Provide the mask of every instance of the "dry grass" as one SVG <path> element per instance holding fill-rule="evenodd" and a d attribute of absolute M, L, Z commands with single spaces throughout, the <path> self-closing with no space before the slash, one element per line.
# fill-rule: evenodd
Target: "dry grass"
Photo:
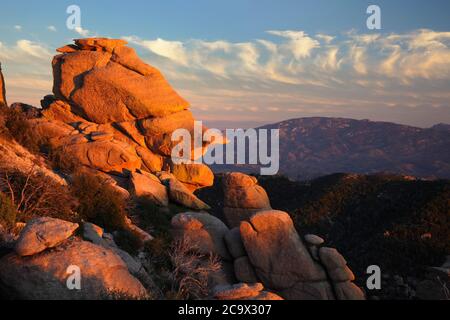
<path fill-rule="evenodd" d="M 0 167 L 0 191 L 6 195 L 17 212 L 17 218 L 21 221 L 27 221 L 32 218 L 38 216 L 48 216 L 62 219 L 70 221 L 78 221 L 78 217 L 75 212 L 76 202 L 65 187 L 58 184 L 50 178 L 39 172 L 33 167 L 27 172 L 23 172 L 13 169 Z"/>
<path fill-rule="evenodd" d="M 208 297 L 209 291 L 208 287 L 210 275 L 220 270 L 221 266 L 220 259 L 215 255 L 207 255 L 199 254 L 190 244 L 186 239 L 184 239 L 174 243 L 170 255 L 169 253 L 173 266 L 173 270 L 171 275 L 173 286 L 172 290 L 175 294 L 175 298 L 185 300 L 192 299 L 196 300 L 200 299 L 204 299 Z"/>

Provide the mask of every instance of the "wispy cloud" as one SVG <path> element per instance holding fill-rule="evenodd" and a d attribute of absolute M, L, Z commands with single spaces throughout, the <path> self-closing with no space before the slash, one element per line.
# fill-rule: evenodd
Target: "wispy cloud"
<path fill-rule="evenodd" d="M 309 35 L 303 31 L 287 30 L 268 30 L 265 37 L 245 42 L 232 42 L 223 40 L 209 41 L 190 39 L 184 41 L 165 39 L 143 39 L 136 36 L 125 37 L 133 45 L 147 53 L 146 61 L 159 67 L 177 87 L 187 94 L 193 104 L 201 109 L 201 114 L 208 117 L 215 112 L 220 118 L 225 107 L 236 112 L 247 112 L 252 117 L 265 117 L 264 113 L 251 112 L 248 105 L 269 111 L 279 107 L 280 118 L 287 109 L 292 114 L 296 109 L 300 114 L 309 108 L 311 115 L 323 111 L 339 113 L 353 109 L 354 114 L 370 114 L 371 108 L 375 114 L 384 108 L 389 108 L 379 114 L 393 114 L 392 109 L 417 108 L 425 110 L 431 108 L 450 108 L 448 98 L 442 98 L 444 93 L 450 89 L 450 33 L 423 29 L 400 34 L 384 34 L 380 33 L 360 34 L 354 31 L 333 35 L 323 34 Z M 234 95 L 216 95 L 215 92 L 222 92 L 225 88 Z M 289 93 L 289 98 L 285 99 L 279 93 Z"/>
<path fill-rule="evenodd" d="M 331 76 L 340 77 L 347 81 L 359 76 L 376 75 L 387 78 L 396 77 L 406 81 L 416 78 L 434 79 L 450 78 L 450 32 L 437 32 L 430 30 L 419 30 L 405 34 L 362 34 L 348 33 L 343 36 L 335 36 L 320 34 L 311 37 L 302 31 L 272 31 L 266 33 L 279 39 L 274 40 L 260 39 L 249 42 L 235 43 L 221 40 L 212 42 L 200 40 L 174 41 L 159 38 L 155 40 L 146 40 L 135 36 L 125 37 L 129 42 L 149 51 L 153 54 L 166 59 L 168 63 L 176 63 L 181 67 L 185 67 L 191 72 L 208 72 L 214 75 L 226 78 L 253 79 L 259 81 L 273 81 L 290 84 L 315 84 L 322 87 L 325 80 L 329 81 Z M 343 68 L 348 72 L 339 74 Z"/>
<path fill-rule="evenodd" d="M 47 25 L 47 30 L 51 31 L 52 32 L 57 32 L 57 28 L 55 26 L 51 25 L 49 25 L 48 27 Z"/>
<path fill-rule="evenodd" d="M 81 27 L 77 27 L 73 30 L 77 33 L 83 37 L 87 37 L 91 36 L 91 32 L 89 30 L 85 29 L 84 29 Z"/>
<path fill-rule="evenodd" d="M 270 30 L 262 34 L 261 38 L 238 42 L 222 40 L 181 39 L 146 39 L 136 36 L 123 37 L 137 49 L 144 60 L 160 69 L 178 91 L 190 101 L 198 117 L 209 119 L 220 119 L 232 116 L 241 119 L 260 121 L 280 120 L 287 117 L 310 115 L 332 115 L 352 117 L 370 117 L 375 114 L 379 120 L 395 116 L 399 119 L 411 117 L 411 109 L 425 117 L 431 115 L 435 118 L 447 114 L 442 121 L 450 121 L 450 102 L 448 93 L 450 89 L 450 33 L 423 29 L 404 33 L 381 33 L 361 34 L 354 31 L 341 34 L 308 34 L 300 30 Z M 51 59 L 54 54 L 45 44 L 22 39 L 12 44 L 0 43 L 0 59 L 4 64 L 10 83 L 8 89 L 14 96 L 27 95 L 36 99 L 39 89 L 42 96 L 51 92 Z M 77 30 L 81 36 L 92 35 L 89 30 Z"/>

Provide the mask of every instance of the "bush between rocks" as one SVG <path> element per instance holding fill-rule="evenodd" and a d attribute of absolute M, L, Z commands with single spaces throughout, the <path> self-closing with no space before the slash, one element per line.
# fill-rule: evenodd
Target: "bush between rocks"
<path fill-rule="evenodd" d="M 17 212 L 11 201 L 7 196 L 0 192 L 0 224 L 9 229 L 10 228 L 14 227 L 14 226 L 16 219 Z"/>
<path fill-rule="evenodd" d="M 105 180 L 98 176 L 85 172 L 78 172 L 73 175 L 71 187 L 72 193 L 79 201 L 77 210 L 81 219 L 88 221 L 101 226 L 108 230 L 121 230 L 126 229 L 126 202 L 123 197 L 110 185 Z"/>

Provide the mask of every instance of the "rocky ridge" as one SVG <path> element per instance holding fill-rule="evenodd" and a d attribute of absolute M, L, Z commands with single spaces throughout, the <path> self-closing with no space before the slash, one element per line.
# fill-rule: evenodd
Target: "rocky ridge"
<path fill-rule="evenodd" d="M 255 178 L 237 173 L 230 173 L 224 180 L 224 206 L 225 222 L 206 212 L 211 208 L 194 194 L 195 190 L 212 185 L 214 177 L 210 169 L 202 164 L 175 165 L 171 159 L 171 133 L 178 128 L 193 130 L 193 119 L 188 103 L 173 90 L 159 71 L 140 60 L 134 51 L 122 40 L 97 38 L 75 40 L 75 44 L 60 48 L 52 63 L 54 78 L 53 94 L 42 99 L 42 109 L 17 104 L 12 107 L 25 115 L 29 134 L 42 137 L 43 145 L 53 154 L 58 154 L 61 163 L 69 163 L 103 177 L 128 199 L 143 199 L 169 213 L 171 202 L 186 210 L 172 217 L 171 230 L 175 242 L 187 242 L 189 251 L 198 252 L 204 260 L 216 256 L 221 266 L 208 275 L 208 297 L 218 299 L 259 299 L 263 300 L 296 299 L 364 299 L 364 293 L 353 284 L 354 277 L 345 260 L 336 250 L 326 247 L 319 236 L 309 235 L 302 239 L 296 230 L 290 217 L 284 212 L 272 210 L 268 195 Z M 47 217 L 40 217 L 27 222 L 15 236 L 7 237 L 8 254 L 0 256 L 0 289 L 10 292 L 12 298 L 31 299 L 98 299 L 110 294 L 124 295 L 129 298 L 147 297 L 147 293 L 156 291 L 151 271 L 143 266 L 139 254 L 134 256 L 118 247 L 115 235 L 89 222 L 74 223 Z M 66 285 L 68 267 L 75 265 L 81 269 L 83 291 L 69 290 Z M 128 227 L 149 244 L 155 238 L 127 219 Z M 62 184 L 70 184 L 70 173 L 66 173 L 62 179 Z M 41 165 L 53 175 L 58 176 L 46 166 Z"/>

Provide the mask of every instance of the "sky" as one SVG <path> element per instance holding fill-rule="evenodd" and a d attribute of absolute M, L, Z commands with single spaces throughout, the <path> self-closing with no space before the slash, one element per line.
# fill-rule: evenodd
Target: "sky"
<path fill-rule="evenodd" d="M 439 123 L 450 123 L 450 0 L 397 0 L 393 1 L 337 0 L 281 0 L 277 1 L 257 0 L 136 1 L 106 1 L 16 0 L 2 1 L 0 15 L 0 60 L 6 80 L 8 102 L 23 102 L 38 106 L 41 98 L 52 91 L 51 61 L 57 48 L 69 43 L 75 38 L 100 36 L 126 39 L 146 62 L 160 69 L 175 89 L 190 102 L 196 117 L 217 128 L 248 127 L 300 117 L 322 116 L 388 121 L 424 127 Z M 371 3 L 381 8 L 381 30 L 369 30 L 365 22 L 369 16 L 366 11 Z M 78 5 L 81 10 L 81 27 L 76 30 L 66 28 L 68 5 Z"/>

